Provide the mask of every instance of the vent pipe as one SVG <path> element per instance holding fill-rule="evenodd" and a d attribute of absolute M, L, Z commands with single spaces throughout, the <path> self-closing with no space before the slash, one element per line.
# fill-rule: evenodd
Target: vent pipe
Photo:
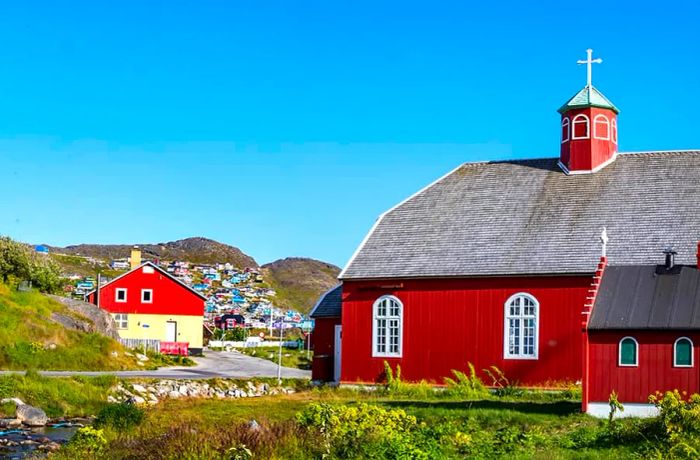
<path fill-rule="evenodd" d="M 665 255 L 665 269 L 668 270 L 672 269 L 675 265 L 675 255 L 678 253 L 675 251 L 670 247 L 663 251 Z"/>

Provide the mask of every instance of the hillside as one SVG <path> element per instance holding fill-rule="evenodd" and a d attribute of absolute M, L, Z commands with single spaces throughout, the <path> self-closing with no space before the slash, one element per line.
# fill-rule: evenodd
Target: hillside
<path fill-rule="evenodd" d="M 135 243 L 142 251 L 144 259 L 157 258 L 168 260 L 184 260 L 193 263 L 200 263 L 207 264 L 219 262 L 228 262 L 240 268 L 253 267 L 257 269 L 258 265 L 254 259 L 244 253 L 238 248 L 209 239 L 200 237 L 194 237 L 165 243 L 149 244 Z M 81 244 L 68 246 L 64 248 L 58 247 L 50 247 L 52 252 L 57 253 L 102 259 L 108 262 L 113 259 L 127 258 L 133 245 L 129 244 L 104 245 L 100 244 Z"/>
<path fill-rule="evenodd" d="M 121 345 L 113 339 L 97 333 L 90 333 L 64 327 L 64 324 L 81 328 L 93 324 L 91 320 L 72 311 L 60 303 L 36 292 L 18 292 L 0 283 L 0 369 L 6 370 L 25 369 L 69 370 L 116 370 L 136 368 L 134 359 L 123 355 Z"/>
<path fill-rule="evenodd" d="M 265 280 L 277 293 L 276 304 L 280 306 L 292 307 L 303 313 L 308 313 L 314 305 L 320 295 L 338 283 L 337 277 L 340 272 L 339 268 L 331 264 L 308 258 L 285 258 L 262 266 L 262 273 Z"/>

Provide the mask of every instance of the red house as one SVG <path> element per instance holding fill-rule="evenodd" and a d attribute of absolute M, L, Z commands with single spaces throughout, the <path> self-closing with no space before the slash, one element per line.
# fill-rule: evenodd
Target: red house
<path fill-rule="evenodd" d="M 140 251 L 134 250 L 131 257 L 132 270 L 99 287 L 99 291 L 88 293 L 88 301 L 111 313 L 117 325 L 119 334 L 122 339 L 148 339 L 161 341 L 161 348 L 184 349 L 196 354 L 201 353 L 203 344 L 204 297 L 151 262 L 140 263 Z"/>
<path fill-rule="evenodd" d="M 674 245 L 677 264 L 695 264 L 697 242 L 700 237 L 700 195 L 700 151 L 618 153 L 617 108 L 589 82 L 561 108 L 561 150 L 557 158 L 469 163 L 463 164 L 381 215 L 339 276 L 342 283 L 341 321 L 332 341 L 341 345 L 339 382 L 368 383 L 383 380 L 383 362 L 401 366 L 404 378 L 439 383 L 455 369 L 464 371 L 470 361 L 478 370 L 497 365 L 511 381 L 524 385 L 543 385 L 557 381 L 582 381 L 586 333 L 582 328 L 582 312 L 591 308 L 589 297 L 599 288 L 601 252 L 608 266 L 655 265 L 663 248 Z M 328 379 L 327 367 L 314 364 L 314 379 Z M 331 347 L 327 331 L 322 331 L 325 345 Z"/>

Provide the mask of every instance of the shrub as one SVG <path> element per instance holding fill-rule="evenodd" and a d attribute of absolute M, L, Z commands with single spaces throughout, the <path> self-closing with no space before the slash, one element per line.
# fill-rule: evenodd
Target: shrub
<path fill-rule="evenodd" d="M 482 370 L 492 379 L 492 385 L 495 389 L 495 394 L 500 397 L 515 397 L 523 395 L 523 391 L 517 387 L 517 383 L 512 383 L 506 378 L 505 373 L 496 366 L 490 366 L 490 368 Z"/>
<path fill-rule="evenodd" d="M 363 403 L 356 406 L 334 406 L 324 403 L 313 403 L 297 415 L 297 421 L 303 427 L 320 437 L 324 455 L 336 458 L 429 458 L 429 454 L 424 449 L 426 437 L 422 435 L 425 426 L 419 424 L 414 416 L 407 415 L 402 409 L 388 409 Z"/>
<path fill-rule="evenodd" d="M 667 445 L 668 452 L 663 455 L 667 458 L 700 458 L 700 395 L 694 394 L 686 399 L 685 393 L 681 394 L 677 389 L 663 394 L 658 392 L 649 398 L 650 402 L 654 404 L 659 411 L 658 422 L 662 438 Z"/>
<path fill-rule="evenodd" d="M 71 454 L 85 454 L 83 455 L 98 454 L 103 450 L 107 443 L 103 430 L 94 428 L 90 426 L 86 426 L 77 430 L 75 434 L 68 444 L 67 447 Z"/>
<path fill-rule="evenodd" d="M 133 404 L 120 403 L 122 404 L 109 404 L 100 410 L 93 424 L 97 427 L 110 427 L 119 430 L 125 430 L 133 427 L 141 423 L 144 417 L 144 411 Z"/>

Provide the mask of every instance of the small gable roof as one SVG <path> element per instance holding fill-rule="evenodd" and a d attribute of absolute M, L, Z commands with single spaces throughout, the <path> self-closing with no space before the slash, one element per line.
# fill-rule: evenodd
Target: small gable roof
<path fill-rule="evenodd" d="M 342 285 L 337 285 L 322 295 L 312 310 L 309 316 L 313 318 L 334 317 L 340 317 L 342 310 Z"/>
<path fill-rule="evenodd" d="M 641 266 L 612 266 L 605 269 L 589 324 L 589 330 L 696 330 L 700 329 L 700 270 L 695 266 L 677 266 L 668 273 L 654 265 Z"/>
<path fill-rule="evenodd" d="M 163 275 L 175 282 L 202 299 L 206 301 L 207 298 L 195 290 L 191 287 L 179 280 L 166 271 L 162 269 L 157 265 L 149 261 L 143 263 L 137 267 L 119 276 L 100 286 L 100 290 L 101 289 L 130 274 L 136 271 L 141 269 L 145 266 L 149 266 L 153 268 Z M 87 294 L 88 296 L 95 292 L 95 289 Z"/>
<path fill-rule="evenodd" d="M 380 216 L 370 232 L 339 276 L 340 280 L 359 279 L 434 278 L 484 276 L 515 276 L 557 274 L 589 274 L 595 272 L 601 253 L 600 234 L 605 226 L 609 237 L 607 254 L 610 265 L 657 264 L 660 252 L 671 244 L 677 252 L 677 264 L 692 264 L 696 262 L 696 250 L 700 234 L 700 151 L 687 151 L 618 154 L 614 162 L 594 174 L 567 175 L 558 167 L 558 158 L 471 163 L 463 165 Z"/>

